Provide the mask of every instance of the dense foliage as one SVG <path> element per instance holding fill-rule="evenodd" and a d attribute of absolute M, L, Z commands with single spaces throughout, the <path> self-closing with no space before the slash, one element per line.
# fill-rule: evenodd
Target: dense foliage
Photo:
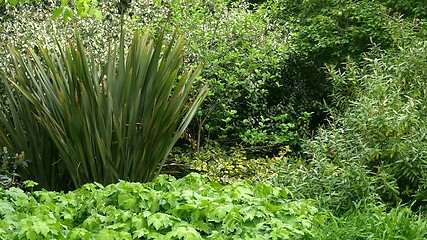
<path fill-rule="evenodd" d="M 204 2 L 187 0 L 181 4 L 165 2 L 160 4 L 150 1 L 132 1 L 125 18 L 126 24 L 125 28 L 129 30 L 141 29 L 155 33 L 165 26 L 170 30 L 179 25 L 179 32 L 186 33 L 188 41 L 185 64 L 193 66 L 202 63 L 205 67 L 198 82 L 209 83 L 211 90 L 196 119 L 192 124 L 190 130 L 192 136 L 200 144 L 205 139 L 212 139 L 236 142 L 244 142 L 250 145 L 259 145 L 276 146 L 282 144 L 298 145 L 310 115 L 297 110 L 294 114 L 288 114 L 290 108 L 281 102 L 286 98 L 286 93 L 281 91 L 282 85 L 279 80 L 287 52 L 286 35 L 278 31 L 277 24 L 269 19 L 266 10 L 251 11 L 245 2 L 231 3 L 225 0 Z M 48 49 L 54 46 L 51 31 L 62 38 L 72 34 L 72 25 L 50 20 L 50 11 L 29 6 L 27 8 L 14 8 L 9 11 L 9 15 L 4 17 L 2 27 L 8 34 L 0 37 L 23 48 L 33 45 L 33 39 L 40 39 Z M 92 18 L 76 19 L 83 42 L 91 47 L 96 55 L 106 56 L 108 42 L 106 36 L 118 37 L 118 12 L 113 3 L 103 2 L 97 7 L 103 11 L 104 20 L 98 21 Z M 6 48 L 2 48 L 0 52 L 8 59 Z M 45 23 L 41 29 L 39 22 Z"/>
<path fill-rule="evenodd" d="M 424 205 L 426 166 L 424 149 L 425 141 L 425 76 L 426 60 L 425 46 L 426 26 L 424 21 L 409 21 L 395 17 L 389 24 L 389 30 L 392 34 L 392 47 L 386 50 L 374 45 L 370 52 L 363 55 L 363 60 L 349 60 L 343 69 L 329 71 L 333 91 L 331 96 L 335 107 L 330 109 L 332 116 L 328 125 L 320 129 L 314 139 L 308 140 L 304 146 L 307 159 L 285 167 L 278 178 L 280 183 L 291 187 L 292 191 L 299 193 L 306 197 L 316 197 L 324 207 L 344 212 L 357 199 L 380 199 L 387 203 L 396 204 L 400 202 L 415 202 L 414 208 Z"/>
<path fill-rule="evenodd" d="M 408 200 L 414 198 L 421 200 L 425 198 L 425 187 L 426 165 L 424 147 L 425 143 L 425 105 L 426 97 L 424 92 L 426 75 L 424 71 L 417 71 L 427 66 L 426 51 L 426 42 L 420 42 L 396 51 L 385 53 L 381 52 L 373 58 L 366 58 L 364 66 L 360 68 L 354 68 L 336 77 L 338 81 L 359 81 L 360 89 L 356 92 L 355 101 L 348 104 L 348 110 L 334 120 L 330 130 L 326 130 L 315 139 L 311 144 L 317 146 L 312 154 L 319 159 L 326 158 L 339 165 L 349 160 L 370 169 L 379 182 L 380 193 L 384 198 L 398 202 L 402 199 Z"/>
<path fill-rule="evenodd" d="M 291 193 L 285 188 L 280 188 L 265 184 L 251 185 L 248 180 L 225 186 L 212 182 L 208 183 L 201 175 L 192 174 L 182 179 L 177 180 L 162 174 L 155 182 L 143 184 L 137 183 L 121 182 L 103 187 L 99 184 L 86 184 L 79 189 L 65 194 L 45 191 L 39 191 L 28 194 L 19 189 L 0 190 L 0 237 L 7 239 L 37 239 L 41 238 L 58 239 L 216 239 L 288 239 L 301 239 L 312 235 L 312 225 L 322 219 L 317 210 L 310 202 L 291 199 Z"/>
<path fill-rule="evenodd" d="M 422 240 L 427 238 L 427 222 L 424 215 L 415 215 L 408 206 L 398 206 L 390 210 L 383 204 L 365 201 L 361 201 L 354 204 L 353 208 L 341 216 L 335 218 L 326 225 L 320 227 L 320 232 L 317 239 L 331 240 L 352 239 L 401 239 Z"/>
<path fill-rule="evenodd" d="M 43 192 L 25 193 L 18 189 L 0 190 L 0 238 L 95 238 L 130 239 L 134 238 L 175 239 L 275 239 L 427 239 L 427 228 L 425 200 L 427 195 L 426 109 L 427 29 L 425 0 L 377 0 L 346 1 L 338 0 L 261 0 L 233 1 L 229 0 L 103 1 L 83 9 L 100 11 L 104 19 L 77 17 L 79 9 L 75 2 L 28 1 L 0 0 L 0 72 L 7 76 L 33 77 L 13 69 L 24 69 L 34 56 L 44 59 L 34 69 L 49 69 L 56 86 L 64 86 L 60 64 L 40 56 L 47 52 L 52 53 L 56 47 L 55 39 L 63 46 L 77 28 L 81 37 L 80 44 L 92 50 L 91 64 L 108 62 L 109 47 L 120 35 L 120 12 L 124 13 L 124 32 L 142 31 L 159 38 L 161 31 L 182 33 L 187 42 L 182 62 L 186 70 L 202 63 L 204 70 L 194 82 L 201 85 L 208 83 L 212 89 L 178 144 L 169 156 L 165 172 L 181 177 L 193 172 L 200 172 L 178 180 L 162 175 L 153 183 L 141 184 L 122 181 L 112 185 L 88 184 L 68 193 Z M 103 119 L 104 115 L 92 110 L 105 107 L 101 102 L 110 102 L 80 94 L 75 102 L 73 97 L 61 97 L 64 91 L 53 91 L 48 77 L 42 86 L 26 89 L 24 84 L 1 83 L 2 90 L 0 135 L 9 152 L 4 152 L 2 175 L 4 188 L 22 184 L 14 179 L 16 170 L 27 179 L 35 179 L 51 189 L 68 187 L 70 177 L 82 182 L 93 181 L 81 175 L 79 160 L 100 159 L 131 160 L 134 154 L 108 155 L 105 138 L 115 146 L 122 143 L 138 152 L 155 145 L 124 136 L 120 141 L 110 141 L 119 131 L 136 134 L 144 121 L 125 125 L 110 132 L 91 127 L 94 119 Z M 108 88 L 108 84 L 93 81 L 98 75 L 87 74 L 88 84 L 77 84 L 85 93 Z M 70 127 L 75 116 L 88 130 L 83 134 L 88 140 L 75 144 L 79 138 Z M 35 45 L 36 39 L 41 41 L 43 47 L 37 45 L 30 57 L 14 63 L 11 57 Z M 63 113 L 67 109 L 79 109 L 82 114 L 57 114 L 64 124 L 49 125 L 50 113 Z M 62 164 L 67 157 L 75 159 L 71 176 Z M 138 109 L 130 100 L 135 93 L 121 95 L 129 100 L 123 111 Z M 48 92 L 55 92 L 54 97 L 36 103 L 33 96 L 46 96 Z M 54 143 L 49 140 L 58 128 L 64 133 Z M 16 46 L 17 51 L 10 54 L 6 47 L 10 43 Z M 24 159 L 29 161 L 28 169 L 17 166 Z M 168 43 L 174 38 L 171 33 L 163 36 Z M 47 100 L 70 104 L 57 104 L 55 109 Z M 93 146 L 101 146 L 100 151 L 86 151 Z M 81 76 L 77 68 L 68 75 Z M 127 36 L 123 41 L 127 45 L 133 41 Z M 26 187 L 36 186 L 34 182 L 27 181 Z M 93 4 L 98 1 L 76 0 Z M 83 98 L 95 100 L 84 103 Z M 150 105 L 159 103 L 157 97 Z"/>

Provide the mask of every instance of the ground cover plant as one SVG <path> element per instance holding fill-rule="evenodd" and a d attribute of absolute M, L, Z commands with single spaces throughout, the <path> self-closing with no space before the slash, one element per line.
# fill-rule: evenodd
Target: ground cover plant
<path fill-rule="evenodd" d="M 311 236 L 311 226 L 323 218 L 309 201 L 292 199 L 292 194 L 285 188 L 278 188 L 264 182 L 255 186 L 248 181 L 243 181 L 226 186 L 213 182 L 209 182 L 199 174 L 191 174 L 178 180 L 163 174 L 153 182 L 144 184 L 138 183 L 121 182 L 105 186 L 93 183 L 84 185 L 79 189 L 66 193 L 40 191 L 25 193 L 19 189 L 0 190 L 0 239 L 38 239 L 42 238 L 57 239 L 303 239 Z"/>
<path fill-rule="evenodd" d="M 210 142 L 203 145 L 198 151 L 192 152 L 177 148 L 174 149 L 169 157 L 169 162 L 178 164 L 185 167 L 180 170 L 200 173 L 207 177 L 207 179 L 225 184 L 230 184 L 243 179 L 248 179 L 254 182 L 261 182 L 274 177 L 282 170 L 283 165 L 286 165 L 289 160 L 288 155 L 292 152 L 289 146 L 285 146 L 276 156 L 252 157 L 254 154 L 246 152 L 253 148 L 248 149 L 241 146 L 237 146 L 225 149 L 217 142 Z M 169 172 L 178 175 L 184 173 L 177 170 Z"/>

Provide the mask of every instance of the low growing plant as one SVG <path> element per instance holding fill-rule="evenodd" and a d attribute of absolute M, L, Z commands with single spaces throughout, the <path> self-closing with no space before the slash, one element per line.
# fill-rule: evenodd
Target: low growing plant
<path fill-rule="evenodd" d="M 186 239 L 304 239 L 311 237 L 312 226 L 322 221 L 323 217 L 310 202 L 302 200 L 294 200 L 290 191 L 285 188 L 274 187 L 267 183 L 260 183 L 254 186 L 248 181 L 242 181 L 226 186 L 213 182 L 207 182 L 203 176 L 194 173 L 178 180 L 166 175 L 159 176 L 155 182 L 143 184 L 122 181 L 106 186 L 95 183 L 83 185 L 80 189 L 66 193 L 60 193 L 44 191 L 37 191 L 30 194 L 16 188 L 0 191 L 0 239 L 38 239 L 42 238 L 59 239 Z"/>
<path fill-rule="evenodd" d="M 177 150 L 173 151 L 169 161 L 181 164 L 183 164 L 188 171 L 194 171 L 206 176 L 209 180 L 219 182 L 223 184 L 230 184 L 245 179 L 250 179 L 251 181 L 258 182 L 267 180 L 277 175 L 282 166 L 287 164 L 288 159 L 287 154 L 292 151 L 288 145 L 276 156 L 270 157 L 269 156 L 261 157 L 251 155 L 248 150 L 241 146 L 237 146 L 230 148 L 225 148 L 216 142 L 211 141 L 196 151 L 187 151 L 182 152 Z"/>
<path fill-rule="evenodd" d="M 427 222 L 423 213 L 414 212 L 407 206 L 400 205 L 389 210 L 385 204 L 363 201 L 356 202 L 353 207 L 343 215 L 339 217 L 331 218 L 328 224 L 319 226 L 320 232 L 317 239 L 333 240 L 350 239 L 401 239 L 422 240 L 427 238 Z"/>

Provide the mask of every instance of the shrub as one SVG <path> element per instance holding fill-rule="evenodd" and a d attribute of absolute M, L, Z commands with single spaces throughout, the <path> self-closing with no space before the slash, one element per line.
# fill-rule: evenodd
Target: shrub
<path fill-rule="evenodd" d="M 339 215 L 349 210 L 354 202 L 363 199 L 369 199 L 376 202 L 379 198 L 375 191 L 377 190 L 371 175 L 371 171 L 364 165 L 354 160 L 355 156 L 350 156 L 350 153 L 336 161 L 331 161 L 330 158 L 320 155 L 313 155 L 309 162 L 303 159 L 289 158 L 287 162 L 278 169 L 277 175 L 272 177 L 273 181 L 279 186 L 289 188 L 299 198 L 314 199 L 319 207 Z M 334 139 L 334 135 L 327 135 L 322 131 L 319 135 L 318 139 L 322 139 L 322 143 L 329 142 L 332 146 L 339 145 L 346 145 L 350 142 L 344 142 Z M 319 148 L 329 146 L 325 144 L 321 145 L 315 140 L 311 143 Z"/>
<path fill-rule="evenodd" d="M 287 38 L 283 39 L 289 47 L 288 53 L 283 65 L 279 82 L 283 87 L 277 91 L 285 96 L 282 103 L 286 108 L 287 113 L 293 116 L 299 116 L 299 111 L 313 113 L 310 123 L 310 130 L 314 130 L 320 125 L 325 124 L 328 117 L 326 105 L 331 105 L 332 101 L 330 97 L 332 86 L 325 67 L 331 65 L 338 70 L 349 56 L 357 61 L 362 58 L 362 53 L 369 51 L 372 44 L 376 44 L 385 49 L 391 47 L 392 37 L 387 25 L 390 21 L 386 7 L 377 2 L 367 1 L 315 0 L 269 0 L 262 7 L 268 9 L 269 17 L 278 23 Z"/>
<path fill-rule="evenodd" d="M 303 112 L 298 112 L 296 116 L 289 116 L 287 106 L 282 103 L 287 97 L 281 90 L 282 86 L 279 81 L 287 52 L 287 45 L 275 22 L 270 20 L 266 11 L 262 9 L 250 10 L 249 4 L 243 1 L 234 2 L 230 1 L 199 1 L 189 0 L 182 4 L 173 5 L 170 9 L 173 21 L 181 26 L 182 31 L 186 32 L 190 35 L 189 45 L 190 51 L 199 59 L 189 59 L 190 63 L 200 61 L 205 66 L 201 81 L 207 81 L 213 89 L 202 106 L 201 111 L 193 125 L 194 129 L 190 129 L 193 136 L 201 134 L 215 140 L 227 139 L 236 143 L 242 141 L 248 145 L 277 146 L 284 144 L 299 145 L 299 128 L 308 119 L 298 119 Z"/>
<path fill-rule="evenodd" d="M 369 170 L 377 193 L 387 202 L 391 202 L 395 204 L 400 202 L 417 201 L 419 205 L 425 198 L 426 190 L 425 186 L 426 166 L 425 138 L 426 130 L 425 106 L 426 100 L 424 92 L 426 76 L 425 69 L 427 65 L 426 52 L 426 42 L 416 36 L 425 30 L 419 30 L 414 34 L 412 27 L 421 27 L 417 24 L 413 25 L 405 22 L 396 23 L 395 31 L 401 35 L 396 34 L 396 48 L 387 51 L 377 50 L 366 56 L 361 67 L 349 67 L 343 72 L 336 72 L 332 74 L 333 82 L 337 84 L 337 91 L 342 90 L 341 86 L 356 86 L 345 90 L 354 90 L 352 100 L 346 102 L 347 110 L 335 117 L 329 129 L 307 144 L 307 151 L 313 159 L 323 159 L 332 164 L 340 164 L 347 163 L 351 166 L 358 165 Z"/>
<path fill-rule="evenodd" d="M 415 18 L 421 18 L 425 19 L 427 16 L 427 6 L 425 1 L 423 0 L 414 0 L 410 1 L 400 0 L 389 0 L 385 1 L 377 1 L 388 7 L 394 11 L 398 12 L 399 14 L 403 14 L 404 17 Z"/>
<path fill-rule="evenodd" d="M 26 159 L 28 159 L 28 167 L 16 169 L 24 180 L 29 179 L 37 181 L 41 187 L 49 189 L 65 189 L 69 188 L 69 180 L 63 166 L 59 164 L 60 160 L 58 155 L 58 151 L 55 147 L 49 136 L 49 132 L 37 121 L 33 114 L 37 110 L 22 94 L 18 94 L 12 86 L 6 82 L 3 74 L 8 74 L 0 72 L 0 85 L 5 89 L 5 94 L 0 102 L 0 143 L 7 148 L 11 155 L 19 154 L 24 151 Z M 12 66 L 9 70 L 9 74 L 12 74 Z"/>
<path fill-rule="evenodd" d="M 31 49 L 27 59 L 12 49 L 15 72 L 12 76 L 4 76 L 30 103 L 29 113 L 34 108 L 35 117 L 49 133 L 50 141 L 54 143 L 63 164 L 70 175 L 76 188 L 84 183 L 96 181 L 106 184 L 122 179 L 145 182 L 153 180 L 160 170 L 166 156 L 189 123 L 207 92 L 207 87 L 202 87 L 197 96 L 189 97 L 193 82 L 200 72 L 201 68 L 185 72 L 178 76 L 183 56 L 184 37 L 174 36 L 169 44 L 163 45 L 163 36 L 159 35 L 157 40 L 152 39 L 148 33 L 141 37 L 137 32 L 126 54 L 125 51 L 123 30 L 120 46 L 109 52 L 108 61 L 98 65 L 91 53 L 87 53 L 77 35 L 75 47 L 72 42 L 68 48 L 63 48 L 58 44 L 56 51 L 48 51 L 39 43 L 40 57 Z"/>

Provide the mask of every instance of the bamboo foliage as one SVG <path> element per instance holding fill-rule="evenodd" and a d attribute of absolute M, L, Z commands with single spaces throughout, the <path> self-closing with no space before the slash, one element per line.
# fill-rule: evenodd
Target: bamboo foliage
<path fill-rule="evenodd" d="M 61 161 L 77 188 L 85 183 L 94 181 L 104 184 L 115 182 L 119 179 L 144 182 L 153 180 L 157 176 L 168 153 L 188 125 L 207 93 L 207 86 L 202 87 L 195 96 L 190 94 L 194 81 L 201 71 L 201 67 L 179 74 L 184 51 L 184 37 L 174 34 L 171 41 L 163 46 L 163 34 L 154 40 L 149 34 L 140 35 L 137 31 L 129 48 L 125 50 L 123 33 L 118 47 L 110 48 L 107 61 L 98 64 L 93 55 L 87 52 L 77 33 L 75 46 L 71 41 L 67 48 L 57 44 L 57 50 L 49 52 L 39 44 L 40 54 L 36 54 L 33 50 L 29 50 L 29 61 L 25 61 L 22 55 L 12 49 L 12 53 L 17 77 L 10 78 L 10 82 L 31 104 L 29 111 L 33 111 L 36 119 L 47 131 L 59 154 Z"/>

